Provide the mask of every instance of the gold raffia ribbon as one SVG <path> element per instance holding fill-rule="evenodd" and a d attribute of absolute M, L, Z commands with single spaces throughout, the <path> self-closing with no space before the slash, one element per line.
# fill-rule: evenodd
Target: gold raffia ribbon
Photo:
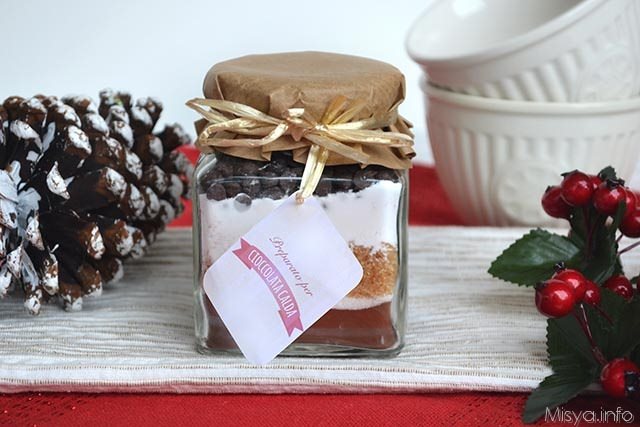
<path fill-rule="evenodd" d="M 397 110 L 393 109 L 381 117 L 353 120 L 367 105 L 361 101 L 350 102 L 345 96 L 338 96 L 330 103 L 319 121 L 308 115 L 303 108 L 292 108 L 287 110 L 284 118 L 275 118 L 247 105 L 226 100 L 196 99 L 189 100 L 186 104 L 203 116 L 208 123 L 198 137 L 197 143 L 198 147 L 262 147 L 274 142 L 284 135 L 290 135 L 296 142 L 307 141 L 311 145 L 296 200 L 301 203 L 313 193 L 320 179 L 330 151 L 362 164 L 366 164 L 369 156 L 349 144 L 376 145 L 399 148 L 413 146 L 413 137 L 400 132 L 384 131 L 383 128 L 391 126 L 399 120 Z"/>

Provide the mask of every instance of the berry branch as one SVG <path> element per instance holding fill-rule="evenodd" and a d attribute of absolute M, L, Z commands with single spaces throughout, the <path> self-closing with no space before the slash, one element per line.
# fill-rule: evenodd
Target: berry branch
<path fill-rule="evenodd" d="M 578 321 L 580 325 L 582 330 L 589 341 L 594 358 L 596 359 L 601 366 L 605 366 L 608 363 L 602 352 L 596 343 L 593 337 L 588 321 L 584 307 L 581 303 L 578 307 L 577 311 L 574 311 L 574 316 Z"/>
<path fill-rule="evenodd" d="M 523 415 L 524 422 L 534 422 L 544 414 L 547 408 L 555 408 L 571 399 L 594 382 L 599 382 L 606 393 L 616 398 L 640 399 L 640 282 L 635 291 L 631 280 L 625 275 L 620 256 L 640 246 L 640 240 L 620 250 L 619 245 L 623 237 L 640 238 L 640 196 L 626 186 L 624 180 L 618 178 L 613 168 L 607 167 L 597 175 L 589 175 L 577 170 L 563 174 L 561 185 L 549 186 L 542 197 L 541 203 L 545 212 L 552 217 L 568 220 L 571 226 L 569 234 L 565 237 L 539 229 L 533 230 L 507 248 L 491 265 L 488 273 L 500 279 L 522 285 L 535 287 L 535 303 L 539 312 L 547 317 L 547 350 L 554 373 L 543 381 L 528 399 Z"/>
<path fill-rule="evenodd" d="M 626 247 L 619 251 L 617 255 L 619 256 L 634 249 L 639 246 L 640 246 L 640 241 L 638 241 Z"/>

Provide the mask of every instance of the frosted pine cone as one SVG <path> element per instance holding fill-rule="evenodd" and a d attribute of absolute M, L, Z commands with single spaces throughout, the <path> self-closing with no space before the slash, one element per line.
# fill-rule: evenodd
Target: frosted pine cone
<path fill-rule="evenodd" d="M 0 106 L 0 298 L 11 292 L 23 292 L 27 311 L 38 315 L 44 302 L 57 298 L 67 310 L 81 309 L 83 297 L 99 295 L 104 284 L 118 280 L 122 275 L 122 262 L 128 258 L 140 257 L 159 232 L 183 210 L 182 197 L 186 197 L 191 166 L 184 154 L 174 149 L 189 142 L 189 137 L 179 125 L 168 125 L 162 132 L 154 134 L 153 130 L 162 110 L 162 103 L 152 98 L 142 98 L 132 104 L 130 94 L 106 90 L 101 92 L 99 107 L 90 98 L 82 96 L 59 98 L 38 95 L 29 99 L 10 97 Z"/>

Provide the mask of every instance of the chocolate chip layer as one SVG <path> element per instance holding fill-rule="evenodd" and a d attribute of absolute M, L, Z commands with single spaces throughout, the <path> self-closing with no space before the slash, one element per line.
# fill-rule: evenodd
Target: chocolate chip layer
<path fill-rule="evenodd" d="M 199 180 L 198 189 L 200 193 L 205 194 L 209 200 L 222 200 L 244 194 L 252 198 L 262 198 L 266 197 L 276 200 L 291 195 L 299 188 L 304 166 L 294 161 L 290 152 L 278 152 L 272 154 L 271 162 L 263 162 L 238 158 L 219 153 L 216 154 L 216 162 Z M 386 168 L 381 166 L 373 165 L 362 168 L 358 165 L 341 165 L 337 166 L 326 166 L 321 179 L 314 194 L 321 197 L 331 193 L 354 191 L 358 192 L 381 180 L 386 180 L 396 182 L 400 181 L 401 171 Z"/>

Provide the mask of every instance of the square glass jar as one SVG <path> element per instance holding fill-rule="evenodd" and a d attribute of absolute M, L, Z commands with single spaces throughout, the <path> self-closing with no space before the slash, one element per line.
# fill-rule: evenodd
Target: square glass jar
<path fill-rule="evenodd" d="M 389 169 L 381 166 L 340 165 L 326 167 L 314 194 L 363 267 L 363 279 L 352 292 L 308 329 L 281 354 L 312 356 L 392 356 L 399 353 L 404 343 L 407 275 L 406 253 L 407 201 L 408 180 L 406 171 Z M 274 152 L 270 162 L 247 160 L 218 153 L 202 155 L 196 168 L 193 192 L 195 281 L 194 286 L 197 348 L 202 352 L 239 353 L 236 345 L 203 289 L 203 277 L 208 268 L 237 240 L 299 188 L 304 165 L 294 162 L 289 152 Z"/>

